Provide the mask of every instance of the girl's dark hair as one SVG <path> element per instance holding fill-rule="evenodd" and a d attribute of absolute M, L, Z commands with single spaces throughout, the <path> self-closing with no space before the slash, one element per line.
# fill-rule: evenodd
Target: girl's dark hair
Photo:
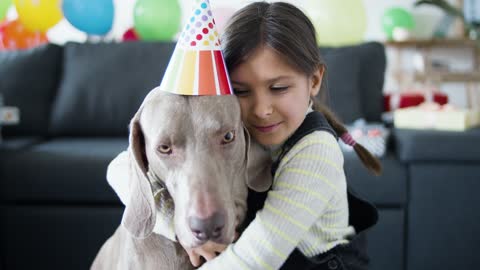
<path fill-rule="evenodd" d="M 278 52 L 295 69 L 309 76 L 314 74 L 318 69 L 325 66 L 316 41 L 316 31 L 308 17 L 299 9 L 291 4 L 283 2 L 253 2 L 235 13 L 228 23 L 222 38 L 224 50 L 224 55 L 227 67 L 231 71 L 243 62 L 260 46 L 267 46 Z M 323 113 L 339 137 L 347 131 L 344 126 L 328 108 L 323 100 L 327 93 L 322 84 L 322 88 L 320 92 L 321 98 L 313 98 L 315 109 Z M 365 166 L 376 175 L 380 174 L 381 170 L 380 162 L 364 147 L 357 143 L 354 147 L 355 151 Z"/>

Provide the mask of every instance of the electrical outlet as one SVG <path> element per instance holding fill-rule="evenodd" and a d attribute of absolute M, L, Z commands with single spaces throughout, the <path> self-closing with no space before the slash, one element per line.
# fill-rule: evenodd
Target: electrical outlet
<path fill-rule="evenodd" d="M 0 108 L 0 123 L 3 125 L 14 125 L 19 123 L 20 121 L 20 112 L 18 108 L 16 107 L 10 107 L 6 106 Z"/>

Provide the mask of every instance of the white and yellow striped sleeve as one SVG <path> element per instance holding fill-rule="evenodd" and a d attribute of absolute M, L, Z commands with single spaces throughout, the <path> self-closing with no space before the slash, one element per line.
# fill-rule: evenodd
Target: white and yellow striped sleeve
<path fill-rule="evenodd" d="M 295 145 L 282 160 L 275 176 L 272 190 L 268 194 L 264 208 L 257 212 L 256 217 L 243 233 L 236 243 L 231 245 L 221 255 L 205 264 L 201 269 L 263 269 L 274 270 L 280 268 L 290 254 L 304 237 L 307 232 L 318 219 L 330 203 L 337 197 L 335 193 L 342 192 L 346 187 L 345 178 L 343 170 L 343 156 L 336 140 L 330 133 L 323 131 L 317 131 L 306 136 Z"/>

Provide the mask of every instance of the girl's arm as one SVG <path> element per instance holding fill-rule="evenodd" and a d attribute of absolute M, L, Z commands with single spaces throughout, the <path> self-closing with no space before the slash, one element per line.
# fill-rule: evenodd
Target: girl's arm
<path fill-rule="evenodd" d="M 120 200 L 125 205 L 129 202 L 130 198 L 129 189 L 130 181 L 130 177 L 129 156 L 127 151 L 124 151 L 119 154 L 112 160 L 108 166 L 106 175 L 107 181 L 112 188 L 116 193 Z"/>
<path fill-rule="evenodd" d="M 263 209 L 257 212 L 256 217 L 243 233 L 236 243 L 231 245 L 219 256 L 203 265 L 200 269 L 279 269 L 312 226 L 318 219 L 336 193 L 345 193 L 346 187 L 345 178 L 343 170 L 343 157 L 337 142 L 331 134 L 323 131 L 319 131 L 308 135 L 295 145 L 284 158 L 281 163 L 274 180 L 273 189 L 269 192 Z"/>

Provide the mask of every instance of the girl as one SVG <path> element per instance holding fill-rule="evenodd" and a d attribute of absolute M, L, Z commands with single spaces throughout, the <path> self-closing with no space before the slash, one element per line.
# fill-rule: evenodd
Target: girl
<path fill-rule="evenodd" d="M 380 171 L 380 164 L 371 154 L 353 140 L 341 123 L 337 121 L 324 105 L 316 106 L 313 111 L 313 102 L 320 90 L 325 71 L 316 42 L 314 27 L 304 13 L 291 4 L 279 2 L 272 3 L 255 2 L 238 11 L 230 21 L 223 36 L 225 61 L 230 72 L 231 83 L 240 103 L 244 123 L 253 138 L 270 150 L 274 163 L 272 170 L 274 181 L 268 193 L 261 194 L 253 192 L 249 195 L 249 217 L 251 222 L 236 242 L 228 247 L 216 258 L 205 263 L 200 269 L 367 269 L 363 232 L 376 223 L 377 213 L 375 208 L 351 194 L 346 182 L 343 166 L 343 155 L 336 140 L 339 136 L 343 141 L 353 146 L 364 164 L 377 175 Z M 207 258 L 212 258 L 212 252 L 223 249 L 217 246 L 187 251 L 191 254 L 200 254 Z M 200 261 L 193 259 L 195 265 Z"/>

